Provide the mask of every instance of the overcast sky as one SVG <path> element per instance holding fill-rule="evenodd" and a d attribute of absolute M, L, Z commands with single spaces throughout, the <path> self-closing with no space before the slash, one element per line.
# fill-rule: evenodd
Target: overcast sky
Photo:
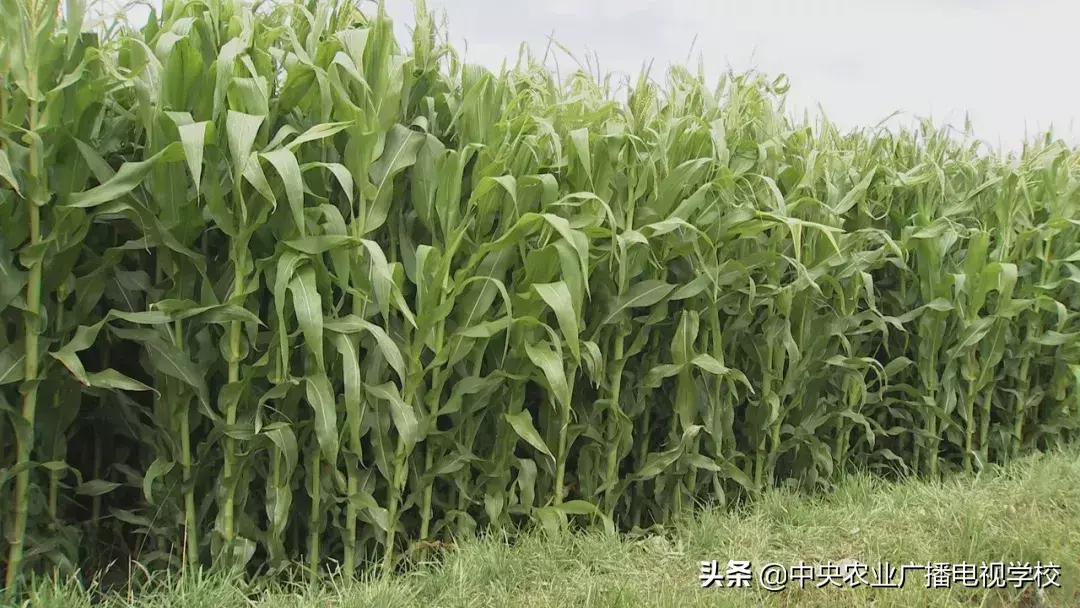
<path fill-rule="evenodd" d="M 429 8 L 446 12 L 451 40 L 466 52 L 467 59 L 496 69 L 505 57 L 515 58 L 522 40 L 541 55 L 550 34 L 580 57 L 597 54 L 602 70 L 636 75 L 643 63 L 654 59 L 654 75 L 670 64 L 703 61 L 711 78 L 730 66 L 738 71 L 753 68 L 772 74 L 786 73 L 790 80 L 789 107 L 799 110 L 821 106 L 829 118 L 843 127 L 872 125 L 896 110 L 962 126 L 967 111 L 979 137 L 1014 150 L 1022 139 L 1050 127 L 1075 145 L 1080 145 L 1080 79 L 1073 68 L 1080 46 L 1080 2 L 1073 0 L 428 0 Z M 412 0 L 386 0 L 389 11 L 403 30 L 412 22 Z"/>

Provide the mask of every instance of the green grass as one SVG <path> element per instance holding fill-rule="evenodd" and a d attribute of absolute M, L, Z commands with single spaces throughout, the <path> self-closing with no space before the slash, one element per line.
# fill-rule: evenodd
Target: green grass
<path fill-rule="evenodd" d="M 830 495 L 807 497 L 780 490 L 772 491 L 739 512 L 706 511 L 688 523 L 645 538 L 614 537 L 598 533 L 553 536 L 526 534 L 509 544 L 504 537 L 470 541 L 448 550 L 440 564 L 418 564 L 410 572 L 390 579 L 347 584 L 333 578 L 320 585 L 276 583 L 254 589 L 214 575 L 128 583 L 98 599 L 106 608 L 191 608 L 264 606 L 270 608 L 352 606 L 496 607 L 511 606 L 635 607 L 642 606 L 1080 606 L 1080 453 L 1076 449 L 1027 458 L 1004 467 L 992 467 L 976 475 L 958 476 L 936 483 L 920 480 L 889 483 L 867 476 L 850 476 Z M 880 560 L 896 565 L 912 562 L 1052 562 L 1061 566 L 1061 587 L 1045 590 L 925 589 L 921 576 L 900 589 L 810 589 L 776 593 L 730 589 L 701 589 L 697 576 L 702 559 L 748 559 L 756 563 L 816 563 L 854 559 L 871 565 Z M 90 606 L 92 594 L 73 584 L 40 583 L 27 606 Z M 137 569 L 128 580 L 142 581 Z"/>

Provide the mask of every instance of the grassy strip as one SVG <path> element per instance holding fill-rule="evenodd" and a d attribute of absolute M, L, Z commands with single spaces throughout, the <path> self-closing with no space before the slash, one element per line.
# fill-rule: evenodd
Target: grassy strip
<path fill-rule="evenodd" d="M 666 534 L 642 539 L 617 538 L 597 533 L 551 537 L 527 533 L 511 545 L 499 538 L 468 542 L 448 551 L 441 565 L 421 565 L 410 573 L 393 578 L 345 585 L 333 578 L 321 585 L 277 583 L 255 589 L 221 577 L 192 576 L 130 584 L 105 596 L 101 607 L 139 608 L 366 606 L 482 607 L 525 606 L 623 607 L 654 606 L 1075 606 L 1080 603 L 1080 453 L 1074 450 L 1042 455 L 937 483 L 915 480 L 890 484 L 864 476 L 849 477 L 833 495 L 810 498 L 776 490 L 738 513 L 708 511 Z M 1046 589 L 926 589 L 921 574 L 900 589 L 795 589 L 774 593 L 757 590 L 700 589 L 698 564 L 704 559 L 748 559 L 756 563 L 817 563 L 854 559 L 871 565 L 881 560 L 897 565 L 913 562 L 1052 562 L 1061 566 L 1060 587 Z M 91 606 L 91 593 L 76 584 L 39 583 L 29 606 Z"/>

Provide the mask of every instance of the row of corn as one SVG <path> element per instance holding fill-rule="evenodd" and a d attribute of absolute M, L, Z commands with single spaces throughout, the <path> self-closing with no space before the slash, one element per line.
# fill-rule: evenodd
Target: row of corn
<path fill-rule="evenodd" d="M 560 79 L 528 53 L 499 73 L 461 62 L 421 3 L 405 46 L 381 9 L 362 14 L 348 2 L 242 2 L 238 0 L 166 0 L 142 29 L 94 27 L 81 0 L 0 0 L 0 466 L 8 593 L 31 571 L 90 571 L 112 560 L 133 558 L 149 568 L 219 567 L 274 573 L 303 562 L 310 570 L 384 568 L 453 538 L 529 525 L 649 529 L 703 505 L 722 505 L 778 485 L 825 491 L 853 468 L 891 476 L 969 471 L 1068 441 L 1080 428 L 1078 326 L 1080 154 L 1047 136 L 1008 157 L 934 126 L 841 133 L 825 121 L 792 120 L 783 104 L 786 82 L 751 74 L 726 76 L 716 88 L 684 68 L 618 85 L 582 70 Z"/>

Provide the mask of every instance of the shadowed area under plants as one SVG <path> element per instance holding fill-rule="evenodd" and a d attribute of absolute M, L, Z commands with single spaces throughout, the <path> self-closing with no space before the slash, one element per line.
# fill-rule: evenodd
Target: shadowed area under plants
<path fill-rule="evenodd" d="M 582 70 L 556 73 L 529 52 L 497 72 L 463 61 L 421 2 L 411 33 L 399 40 L 383 7 L 340 1 L 165 0 L 139 28 L 91 21 L 82 0 L 0 0 L 0 428 L 0 503 L 3 507 L 6 598 L 14 601 L 34 573 L 105 580 L 108 564 L 138 563 L 154 580 L 200 569 L 261 580 L 339 571 L 343 578 L 394 572 L 448 542 L 521 529 L 638 531 L 682 520 L 701 506 L 722 507 L 753 500 L 769 490 L 831 492 L 854 469 L 894 479 L 970 473 L 1069 443 L 1080 425 L 1079 154 L 1048 134 L 1007 155 L 928 121 L 909 129 L 839 131 L 827 121 L 791 118 L 785 106 L 786 78 L 730 73 L 714 84 L 683 67 L 621 83 Z"/>

